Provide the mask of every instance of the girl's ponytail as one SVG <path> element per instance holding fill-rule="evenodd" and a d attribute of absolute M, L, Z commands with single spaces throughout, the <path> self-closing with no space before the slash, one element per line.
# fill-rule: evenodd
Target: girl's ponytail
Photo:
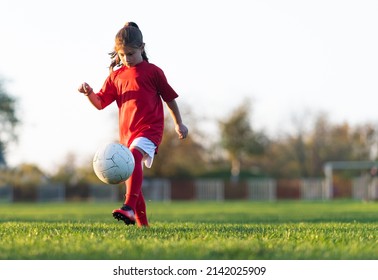
<path fill-rule="evenodd" d="M 124 27 L 131 26 L 137 28 L 139 30 L 140 30 L 138 25 L 134 22 L 126 22 L 124 26 Z M 144 49 L 143 48 L 142 56 L 143 60 L 144 60 L 148 62 L 148 58 L 146 53 Z"/>

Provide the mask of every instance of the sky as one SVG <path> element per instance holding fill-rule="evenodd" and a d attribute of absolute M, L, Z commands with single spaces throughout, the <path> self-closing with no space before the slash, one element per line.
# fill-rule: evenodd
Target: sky
<path fill-rule="evenodd" d="M 255 128 L 273 134 L 287 130 L 293 125 L 293 118 L 321 112 L 327 113 L 331 121 L 355 124 L 378 121 L 378 0 L 318 0 L 314 1 L 292 0 L 189 0 L 104 1 L 84 0 L 71 1 L 27 0 L 2 0 L 0 6 L 0 76 L 8 93 L 17 99 L 18 115 L 22 122 L 18 130 L 19 142 L 8 147 L 7 160 L 12 167 L 22 163 L 33 163 L 45 170 L 52 170 L 67 160 L 67 154 L 75 154 L 80 164 L 90 161 L 98 146 L 117 138 L 117 108 L 115 104 L 99 112 L 76 90 L 82 82 L 87 82 L 98 92 L 108 75 L 109 53 L 113 48 L 115 33 L 128 21 L 135 21 L 143 32 L 147 55 L 151 62 L 162 68 L 169 82 L 179 95 L 177 101 L 183 114 L 184 122 L 194 116 L 201 121 L 195 123 L 209 138 L 216 137 L 216 121 L 224 119 L 247 99 L 251 100 L 251 122 Z"/>

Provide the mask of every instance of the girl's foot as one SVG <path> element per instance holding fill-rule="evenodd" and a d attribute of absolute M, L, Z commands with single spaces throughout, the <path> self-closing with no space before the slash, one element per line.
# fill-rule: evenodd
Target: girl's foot
<path fill-rule="evenodd" d="M 120 220 L 124 221 L 125 224 L 128 225 L 132 224 L 133 226 L 135 223 L 135 216 L 134 212 L 131 207 L 127 206 L 125 203 L 120 209 L 117 209 L 113 210 L 112 215 L 113 213 L 113 217 L 119 221 Z"/>

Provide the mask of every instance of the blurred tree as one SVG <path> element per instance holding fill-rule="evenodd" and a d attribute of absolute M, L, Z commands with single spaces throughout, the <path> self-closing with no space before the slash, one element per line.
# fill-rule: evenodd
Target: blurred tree
<path fill-rule="evenodd" d="M 301 125 L 297 126 L 293 133 L 280 138 L 273 141 L 264 159 L 264 165 L 267 171 L 274 176 L 279 177 L 323 177 L 323 165 L 328 161 L 362 161 L 375 159 L 372 154 L 373 148 L 378 145 L 378 132 L 374 125 L 370 124 L 359 125 L 355 127 L 351 127 L 348 123 L 336 124 L 332 124 L 325 113 L 320 113 L 315 118 L 312 126 L 306 127 Z"/>
<path fill-rule="evenodd" d="M 43 185 L 47 183 L 48 179 L 45 175 L 43 171 L 35 164 L 23 163 L 14 168 L 7 168 L 5 171 L 8 179 L 6 183 L 13 187 L 13 198 L 15 202 L 20 201 L 35 201 L 37 197 L 37 189 L 39 185 Z"/>
<path fill-rule="evenodd" d="M 64 183 L 66 185 L 72 185 L 76 184 L 79 179 L 78 172 L 78 168 L 76 162 L 76 155 L 72 153 L 68 153 L 65 158 L 65 159 L 59 167 L 58 165 L 57 171 L 51 176 L 51 180 Z"/>
<path fill-rule="evenodd" d="M 171 117 L 166 114 L 165 121 L 164 135 L 151 169 L 145 167 L 144 172 L 145 176 L 156 177 L 190 177 L 198 175 L 205 172 L 208 168 L 206 151 L 202 144 L 203 142 L 201 133 L 197 128 L 197 119 L 189 112 L 183 112 L 185 123 L 188 127 L 189 131 L 188 137 L 183 140 L 178 139 L 178 135 L 175 131 Z"/>
<path fill-rule="evenodd" d="M 55 182 L 59 182 L 63 183 L 67 186 L 76 186 L 84 183 L 99 184 L 103 184 L 100 180 L 95 174 L 93 170 L 92 161 L 92 157 L 86 160 L 86 164 L 80 165 L 77 162 L 77 155 L 73 153 L 67 153 L 65 158 L 55 171 L 51 176 L 50 179 Z"/>
<path fill-rule="evenodd" d="M 50 178 L 51 182 L 56 182 L 63 183 L 65 187 L 66 194 L 66 199 L 71 200 L 83 200 L 88 199 L 89 195 L 90 188 L 90 184 L 98 184 L 102 182 L 96 177 L 93 171 L 92 165 L 90 164 L 82 166 L 78 166 L 77 162 L 77 158 L 75 154 L 71 153 L 67 153 L 65 159 L 58 167 L 56 171 Z M 92 162 L 89 159 L 88 162 Z"/>
<path fill-rule="evenodd" d="M 23 188 L 27 188 L 31 186 L 34 186 L 46 183 L 48 179 L 43 171 L 36 165 L 35 164 L 23 163 L 16 167 L 11 169 L 9 169 L 6 171 L 8 175 L 8 182 L 9 184 L 18 186 Z"/>
<path fill-rule="evenodd" d="M 219 121 L 221 141 L 222 147 L 227 151 L 231 166 L 231 171 L 232 179 L 237 180 L 240 173 L 242 163 L 244 158 L 263 154 L 268 143 L 268 139 L 264 133 L 254 130 L 251 125 L 250 120 L 250 105 L 249 101 L 245 101 L 231 113 L 230 117 L 222 121 Z"/>
<path fill-rule="evenodd" d="M 2 81 L 0 79 L 0 167 L 5 166 L 6 162 L 5 157 L 6 146 L 13 141 L 17 140 L 17 137 L 15 129 L 19 122 L 19 121 L 16 115 L 16 109 L 15 107 L 16 103 L 15 99 L 8 95 L 4 89 Z"/>
<path fill-rule="evenodd" d="M 312 134 L 310 137 L 309 147 L 311 155 L 311 164 L 312 170 L 311 174 L 318 176 L 322 174 L 324 163 L 328 161 L 359 161 L 374 160 L 372 153 L 372 148 L 378 143 L 377 130 L 374 125 L 368 123 L 353 127 L 346 123 L 331 125 L 323 118 L 319 118 L 316 122 Z"/>

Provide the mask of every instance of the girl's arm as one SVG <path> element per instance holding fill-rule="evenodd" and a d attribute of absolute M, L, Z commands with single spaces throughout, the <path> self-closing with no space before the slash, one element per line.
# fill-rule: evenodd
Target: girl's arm
<path fill-rule="evenodd" d="M 180 139 L 183 139 L 187 137 L 188 133 L 188 129 L 182 122 L 182 120 L 180 112 L 177 104 L 175 100 L 173 100 L 171 101 L 166 103 L 169 109 L 169 111 L 171 115 L 175 125 L 175 129 Z"/>
<path fill-rule="evenodd" d="M 93 89 L 86 83 L 82 83 L 78 90 L 78 91 L 82 93 L 87 96 L 89 101 L 91 102 L 93 106 L 99 110 L 103 109 L 102 108 L 101 101 L 99 97 L 95 94 L 94 95 Z"/>

